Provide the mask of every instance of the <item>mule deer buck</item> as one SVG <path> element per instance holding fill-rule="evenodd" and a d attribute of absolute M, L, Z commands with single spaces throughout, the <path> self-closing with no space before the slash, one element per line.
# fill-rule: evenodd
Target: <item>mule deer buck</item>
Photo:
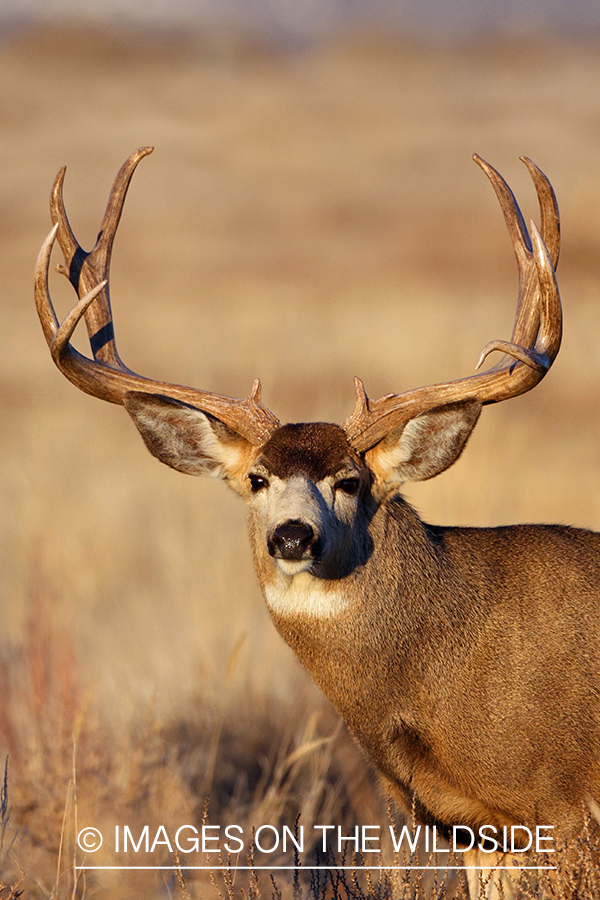
<path fill-rule="evenodd" d="M 561 306 L 554 273 L 559 251 L 559 215 L 549 179 L 525 157 L 541 209 L 541 234 L 533 223 L 529 234 L 511 188 L 491 166 L 475 156 L 497 194 L 516 256 L 521 281 L 512 342 L 494 340 L 483 349 L 478 366 L 495 349 L 504 354 L 493 368 L 470 377 L 370 400 L 357 377 L 355 409 L 342 426 L 322 423 L 283 424 L 261 403 L 258 379 L 244 401 L 141 377 L 124 366 L 115 346 L 108 283 L 111 250 L 130 180 L 138 163 L 153 148 L 142 148 L 132 155 L 117 174 L 95 249 L 86 254 L 76 241 L 67 219 L 62 196 L 65 169 L 58 174 L 51 196 L 52 230 L 41 250 L 35 274 L 35 301 L 55 365 L 82 391 L 127 408 L 152 455 L 183 473 L 221 477 L 248 502 L 250 539 L 258 578 L 275 626 L 339 712 L 368 757 L 402 803 L 427 823 L 449 830 L 454 824 L 473 828 L 548 825 L 566 839 L 578 833 L 583 807 L 600 814 L 600 534 L 568 527 L 535 525 L 490 528 L 438 527 L 425 524 L 399 493 L 402 482 L 428 479 L 447 469 L 459 457 L 483 407 L 532 390 L 552 365 L 561 341 Z M 57 269 L 68 277 L 81 299 L 59 325 L 48 291 L 49 259 L 57 237 L 66 263 Z M 69 340 L 80 318 L 86 318 L 93 360 L 73 349 Z M 488 885 L 488 897 L 512 891 L 507 875 L 495 873 Z M 474 847 L 468 861 L 491 869 L 503 860 Z M 478 895 L 477 871 L 469 872 L 471 896 Z"/>

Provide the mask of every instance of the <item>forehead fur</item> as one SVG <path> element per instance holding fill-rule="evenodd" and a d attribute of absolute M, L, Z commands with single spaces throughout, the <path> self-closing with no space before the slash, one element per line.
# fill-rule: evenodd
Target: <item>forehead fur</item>
<path fill-rule="evenodd" d="M 278 428 L 263 448 L 257 460 L 258 464 L 262 465 L 272 474 L 283 479 L 297 472 L 304 474 L 312 480 L 317 481 L 338 472 L 350 463 L 361 464 L 359 457 L 349 444 L 342 428 L 334 424 L 322 423 L 303 423 L 299 424 L 287 424 Z"/>

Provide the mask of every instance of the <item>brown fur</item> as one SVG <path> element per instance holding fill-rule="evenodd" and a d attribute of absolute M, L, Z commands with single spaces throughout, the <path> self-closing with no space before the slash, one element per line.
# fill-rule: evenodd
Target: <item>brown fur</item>
<path fill-rule="evenodd" d="M 482 529 L 427 526 L 398 492 L 395 470 L 389 460 L 407 458 L 399 433 L 395 450 L 388 439 L 366 454 L 370 465 L 350 448 L 343 430 L 330 424 L 282 426 L 264 447 L 256 450 L 250 469 L 268 472 L 285 484 L 295 477 L 310 500 L 298 499 L 300 513 L 315 495 L 307 516 L 331 505 L 330 518 L 316 519 L 317 527 L 330 528 L 332 520 L 345 519 L 337 551 L 324 569 L 319 559 L 308 559 L 302 574 L 285 574 L 268 551 L 263 512 L 269 488 L 253 499 L 248 486 L 237 484 L 250 501 L 250 536 L 258 575 L 276 627 L 338 711 L 375 766 L 407 806 L 415 806 L 422 820 L 447 829 L 453 826 L 553 825 L 562 838 L 573 836 L 581 820 L 582 803 L 600 796 L 600 534 L 561 526 L 525 525 Z M 448 464 L 448 444 L 439 430 L 448 427 L 452 435 L 475 419 L 470 408 L 457 406 L 432 414 L 432 429 L 411 429 L 410 452 L 426 469 Z M 351 466 L 361 483 L 353 502 L 345 498 L 338 510 L 335 483 Z M 276 603 L 288 591 L 292 606 Z"/>
<path fill-rule="evenodd" d="M 262 449 L 256 460 L 257 465 L 264 465 L 268 472 L 282 478 L 301 472 L 314 481 L 337 473 L 346 465 L 351 464 L 360 465 L 360 459 L 350 446 L 344 434 L 337 425 L 316 422 L 310 423 L 288 424 L 278 428 Z"/>
<path fill-rule="evenodd" d="M 301 618 L 275 616 L 275 624 L 350 727 L 376 767 L 394 784 L 405 803 L 415 801 L 423 819 L 443 825 L 464 824 L 476 829 L 485 824 L 560 825 L 566 837 L 579 825 L 584 798 L 600 793 L 600 535 L 568 528 L 532 526 L 492 529 L 436 529 L 425 526 L 401 498 L 395 497 L 380 508 L 370 524 L 375 554 L 367 566 L 352 574 L 352 591 L 361 601 L 343 618 L 316 624 Z"/>

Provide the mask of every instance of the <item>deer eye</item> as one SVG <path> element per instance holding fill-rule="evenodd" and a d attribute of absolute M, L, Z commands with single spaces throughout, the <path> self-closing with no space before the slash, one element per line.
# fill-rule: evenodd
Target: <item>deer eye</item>
<path fill-rule="evenodd" d="M 264 489 L 268 488 L 269 484 L 268 480 L 261 476 L 254 474 L 249 474 L 248 478 L 249 478 L 251 485 L 251 491 L 254 493 Z"/>
<path fill-rule="evenodd" d="M 354 495 L 358 492 L 359 484 L 359 479 L 355 477 L 348 477 L 341 480 L 335 484 L 335 489 L 339 490 L 348 495 Z"/>

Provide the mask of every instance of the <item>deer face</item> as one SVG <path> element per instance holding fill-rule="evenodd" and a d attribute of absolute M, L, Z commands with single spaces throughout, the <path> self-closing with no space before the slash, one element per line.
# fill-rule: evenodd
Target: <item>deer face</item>
<path fill-rule="evenodd" d="M 479 401 L 465 401 L 431 410 L 404 424 L 362 455 L 352 447 L 343 428 L 333 424 L 319 423 L 289 424 L 275 428 L 265 444 L 257 446 L 213 416 L 169 398 L 132 391 L 123 399 L 149 450 L 164 463 L 186 474 L 219 476 L 248 501 L 249 529 L 258 575 L 263 587 L 278 580 L 280 587 L 288 579 L 303 575 L 307 578 L 338 582 L 368 560 L 372 541 L 367 527 L 378 506 L 397 491 L 404 481 L 429 478 L 451 465 L 462 449 L 480 413 Z"/>
<path fill-rule="evenodd" d="M 288 576 L 304 572 L 327 578 L 341 577 L 348 570 L 348 561 L 356 556 L 357 530 L 362 517 L 360 511 L 368 502 L 371 479 L 370 470 L 350 446 L 342 429 L 335 425 L 317 423 L 281 426 L 259 452 L 247 475 L 247 484 L 251 533 L 264 547 L 280 572 Z"/>
<path fill-rule="evenodd" d="M 468 400 L 426 412 L 395 430 L 363 455 L 353 449 L 343 428 L 333 424 L 311 423 L 278 426 L 264 443 L 258 446 L 213 416 L 185 404 L 160 396 L 131 391 L 123 401 L 151 452 L 163 462 L 180 471 L 197 475 L 206 474 L 220 477 L 247 500 L 249 512 L 249 533 L 258 578 L 271 611 L 283 615 L 333 616 L 347 608 L 351 596 L 343 582 L 368 561 L 374 549 L 369 524 L 380 505 L 397 492 L 403 481 L 429 478 L 451 465 L 459 454 L 479 415 L 480 403 Z"/>

